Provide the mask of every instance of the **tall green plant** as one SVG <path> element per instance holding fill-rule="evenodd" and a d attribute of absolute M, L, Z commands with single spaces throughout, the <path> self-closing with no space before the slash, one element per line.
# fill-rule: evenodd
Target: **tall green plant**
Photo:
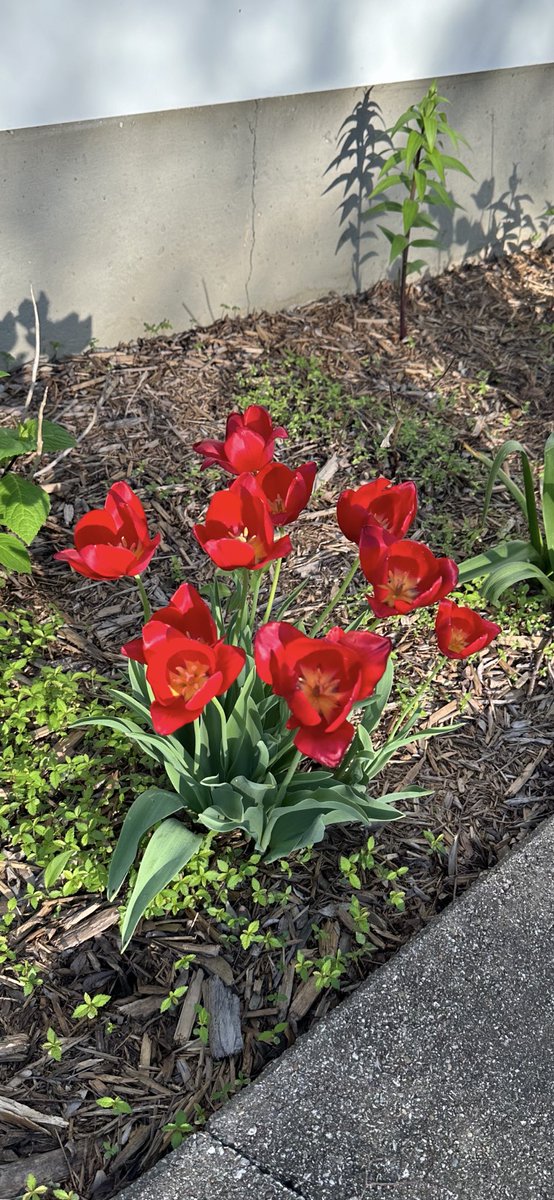
<path fill-rule="evenodd" d="M 419 103 L 410 106 L 387 132 L 391 140 L 391 151 L 383 151 L 386 160 L 380 171 L 378 180 L 369 197 L 370 202 L 379 196 L 385 197 L 369 206 L 365 218 L 385 214 L 398 215 L 400 230 L 379 225 L 390 245 L 390 264 L 400 257 L 399 331 L 401 340 L 406 336 L 406 282 L 409 275 L 421 270 L 426 264 L 424 259 L 409 260 L 410 248 L 440 247 L 437 224 L 429 216 L 429 209 L 442 206 L 452 211 L 458 206 L 446 189 L 446 171 L 458 171 L 472 178 L 471 174 L 460 160 L 443 152 L 442 145 L 446 137 L 456 147 L 466 140 L 450 126 L 440 106 L 449 102 L 439 94 L 434 82 Z M 384 193 L 394 188 L 402 188 L 404 199 L 392 199 Z M 393 142 L 401 134 L 403 145 L 395 146 Z M 412 236 L 419 229 L 430 231 L 421 236 Z"/>
<path fill-rule="evenodd" d="M 519 582 L 526 581 L 536 582 L 554 603 L 554 432 L 547 439 L 544 454 L 544 470 L 541 489 L 539 482 L 535 483 L 527 451 L 520 442 L 510 439 L 503 444 L 493 460 L 482 454 L 475 455 L 490 468 L 484 502 L 483 521 L 487 517 L 495 481 L 500 480 L 519 507 L 527 524 L 528 540 L 505 541 L 486 552 L 461 563 L 458 580 L 462 583 L 479 576 L 484 576 L 483 595 L 493 603 L 497 603 L 502 593 Z M 523 478 L 523 491 L 502 468 L 507 458 L 516 453 L 520 456 Z M 540 497 L 540 507 L 537 506 L 537 493 Z"/>

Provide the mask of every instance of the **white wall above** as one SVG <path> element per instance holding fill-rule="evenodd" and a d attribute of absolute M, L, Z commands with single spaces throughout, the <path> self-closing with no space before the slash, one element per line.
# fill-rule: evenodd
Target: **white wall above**
<path fill-rule="evenodd" d="M 8 129 L 266 97 L 544 63 L 554 58 L 554 4 L 548 0 L 399 0 L 93 0 L 4 0 L 2 11 L 2 69 L 0 81 L 0 128 Z"/>

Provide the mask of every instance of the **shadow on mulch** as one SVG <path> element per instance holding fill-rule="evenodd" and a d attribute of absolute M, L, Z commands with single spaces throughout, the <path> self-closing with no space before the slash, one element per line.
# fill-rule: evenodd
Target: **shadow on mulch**
<path fill-rule="evenodd" d="M 335 829 L 307 861 L 293 860 L 291 879 L 277 866 L 258 873 L 261 887 L 290 895 L 264 904 L 243 884 L 232 898 L 235 913 L 283 939 L 283 946 L 270 949 L 227 942 L 223 928 L 200 911 L 144 924 L 125 956 L 119 955 L 115 912 L 101 896 L 76 897 L 33 913 L 24 903 L 24 876 L 13 865 L 0 876 L 3 897 L 21 894 L 18 950 L 40 967 L 45 985 L 22 1002 L 21 989 L 5 974 L 0 997 L 0 1076 L 6 1107 L 0 1101 L 0 1182 L 27 1174 L 69 1181 L 80 1197 L 107 1197 L 148 1168 L 168 1147 L 177 1111 L 195 1126 L 324 1013 L 553 810 L 548 768 L 553 712 L 548 618 L 531 620 L 525 604 L 508 606 L 504 636 L 477 661 L 445 666 L 428 699 L 429 719 L 462 727 L 396 760 L 385 781 L 387 787 L 416 781 L 431 793 L 407 806 L 402 822 L 377 832 L 374 852 L 380 871 L 358 866 L 359 889 L 340 870 L 340 857 L 356 854 L 365 841 L 358 829 Z M 538 461 L 554 414 L 552 259 L 538 251 L 489 264 L 461 268 L 421 284 L 410 296 L 410 339 L 398 345 L 394 290 L 382 284 L 363 297 L 330 298 L 293 311 L 219 322 L 208 329 L 83 355 L 41 368 L 35 401 L 48 383 L 48 415 L 75 430 L 78 450 L 39 471 L 52 496 L 52 517 L 35 545 L 33 578 L 9 583 L 3 599 L 41 614 L 55 605 L 67 620 L 59 642 L 60 657 L 113 672 L 119 659 L 119 647 L 139 621 L 134 592 L 77 579 L 50 557 L 70 540 L 71 527 L 84 510 L 103 504 L 108 485 L 125 477 L 139 493 L 164 540 L 147 579 L 153 601 L 162 603 L 182 577 L 201 584 L 209 569 L 190 531 L 221 476 L 199 473 L 191 442 L 218 434 L 238 391 L 286 405 L 294 434 L 283 453 L 289 463 L 315 457 L 323 470 L 319 490 L 293 533 L 295 549 L 283 573 L 284 588 L 310 578 L 305 612 L 319 610 L 350 562 L 351 550 L 338 533 L 333 511 L 340 489 L 380 471 L 398 480 L 420 471 L 419 534 L 440 550 L 439 535 L 452 538 L 455 558 L 480 548 L 483 475 L 470 450 L 490 452 L 508 436 L 519 437 Z M 239 993 L 243 1053 L 218 1061 L 195 1031 L 194 998 L 209 1010 L 215 978 Z M 401 619 L 394 627 L 400 683 L 413 690 L 429 669 L 429 632 Z M 340 954 L 345 965 L 338 988 L 319 991 L 294 970 L 297 951 L 313 959 Z M 110 993 L 112 999 L 99 1020 L 75 1022 L 70 1015 L 85 991 Z M 23 405 L 29 372 L 21 369 L 3 388 L 3 424 Z M 515 514 L 499 493 L 486 540 L 507 534 Z M 41 1048 L 50 1025 L 64 1042 L 61 1063 L 52 1062 Z M 160 1002 L 179 981 L 189 989 L 174 1012 L 160 1014 Z M 357 898 L 367 918 L 367 943 L 357 943 L 351 898 Z M 95 1104 L 102 1095 L 119 1096 L 133 1111 L 118 1115 Z M 36 1110 L 17 1127 L 6 1108 L 19 1102 Z M 176 973 L 175 962 L 189 951 L 195 959 Z M 386 874 L 406 865 L 408 874 L 387 881 Z M 389 723 L 397 711 L 398 699 L 386 710 Z"/>

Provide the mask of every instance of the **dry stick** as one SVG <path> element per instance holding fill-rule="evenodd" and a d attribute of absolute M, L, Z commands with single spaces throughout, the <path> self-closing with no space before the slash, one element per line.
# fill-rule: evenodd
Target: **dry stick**
<path fill-rule="evenodd" d="M 408 232 L 408 243 L 402 252 L 401 267 L 400 292 L 400 322 L 399 335 L 401 341 L 406 337 L 406 285 L 408 258 L 410 246 L 410 235 L 411 231 Z M 421 146 L 417 152 L 414 161 L 414 172 L 412 176 L 412 181 L 409 199 L 413 200 L 415 195 L 416 185 L 415 171 L 418 169 L 421 156 Z"/>
<path fill-rule="evenodd" d="M 38 458 L 40 458 L 42 454 L 43 444 L 43 417 L 48 395 L 48 385 L 47 385 L 39 408 L 37 420 L 37 445 L 35 453 Z"/>
<path fill-rule="evenodd" d="M 35 347 L 30 387 L 27 396 L 24 408 L 28 409 L 31 403 L 36 382 L 38 371 L 40 352 L 40 321 L 32 284 L 30 286 L 31 298 L 34 312 L 35 326 L 34 330 L 35 340 Z"/>

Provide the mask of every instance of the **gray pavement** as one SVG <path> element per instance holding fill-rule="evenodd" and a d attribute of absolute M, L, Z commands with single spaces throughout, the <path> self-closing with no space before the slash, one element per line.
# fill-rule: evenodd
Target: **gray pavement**
<path fill-rule="evenodd" d="M 165 1160 L 157 1169 L 157 1200 L 228 1200 L 302 1198 L 306 1200 L 554 1200 L 554 821 L 549 821 L 527 843 L 471 889 L 325 1019 L 209 1121 L 208 1132 Z M 155 1200 L 147 1178 L 126 1193 L 127 1200 Z M 208 1150 L 218 1173 L 210 1191 L 201 1191 Z M 238 1180 L 236 1162 L 241 1160 L 244 1173 Z M 178 1193 L 173 1186 L 177 1173 L 181 1182 Z M 229 1150 L 244 1158 L 227 1157 Z"/>

